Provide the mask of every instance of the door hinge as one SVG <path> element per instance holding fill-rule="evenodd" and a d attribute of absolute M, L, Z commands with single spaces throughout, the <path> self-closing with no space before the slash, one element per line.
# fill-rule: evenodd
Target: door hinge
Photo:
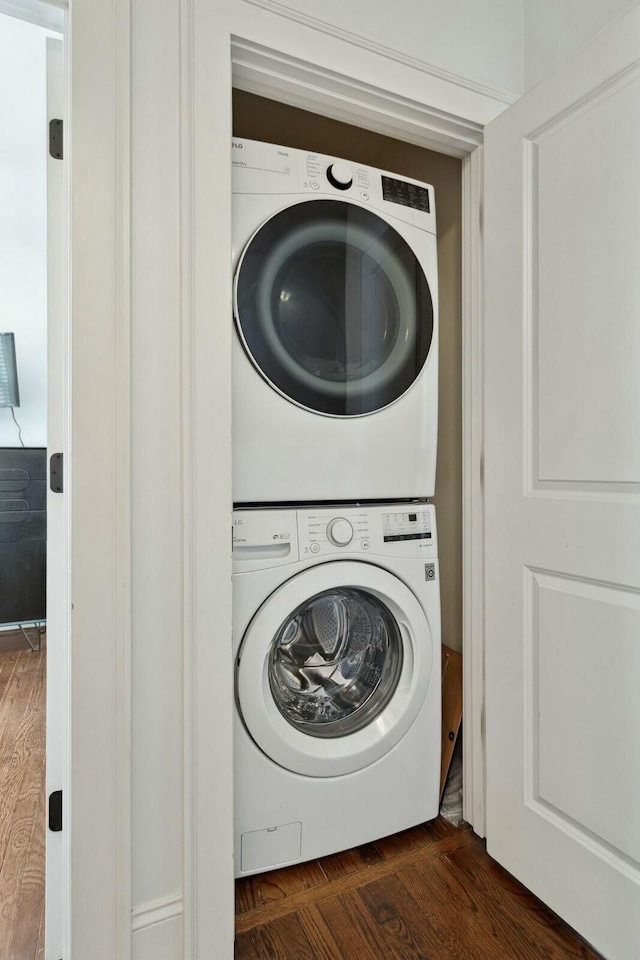
<path fill-rule="evenodd" d="M 60 832 L 63 828 L 63 794 L 61 789 L 50 793 L 48 805 L 49 809 L 48 816 L 48 826 L 50 831 L 55 832 Z"/>
<path fill-rule="evenodd" d="M 62 119 L 52 119 L 49 124 L 49 151 L 52 158 L 61 160 L 63 157 L 63 123 Z"/>
<path fill-rule="evenodd" d="M 53 493 L 63 493 L 63 453 L 54 453 L 50 459 L 50 488 Z"/>

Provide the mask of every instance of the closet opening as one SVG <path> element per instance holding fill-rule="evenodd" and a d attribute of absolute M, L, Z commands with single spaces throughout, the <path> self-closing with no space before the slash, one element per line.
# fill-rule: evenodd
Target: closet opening
<path fill-rule="evenodd" d="M 442 735 L 443 767 L 432 772 L 443 792 L 443 816 L 400 832 L 389 829 L 373 842 L 358 846 L 343 833 L 339 853 L 239 878 L 236 882 L 236 957 L 253 956 L 249 944 L 259 935 L 278 901 L 278 914 L 297 936 L 309 938 L 313 924 L 318 924 L 313 934 L 323 940 L 327 922 L 318 904 L 346 885 L 355 891 L 375 877 L 391 876 L 397 864 L 411 858 L 430 857 L 435 845 L 464 843 L 474 835 L 462 825 L 462 739 L 460 725 L 462 690 L 463 526 L 462 521 L 463 476 L 462 399 L 463 338 L 462 321 L 463 284 L 462 267 L 462 160 L 240 90 L 233 90 L 233 140 L 254 140 L 341 159 L 352 165 L 360 164 L 433 186 L 437 224 L 437 283 L 439 308 L 437 461 L 435 493 L 427 505 L 437 516 L 442 658 L 437 669 L 444 674 L 445 714 Z M 284 851 L 283 858 L 299 849 L 300 823 L 275 829 L 270 836 L 251 838 L 251 854 L 259 859 L 264 848 Z M 337 905 L 329 938 L 339 936 L 345 904 Z M 406 508 L 408 523 L 416 522 L 423 504 L 396 507 L 400 513 Z M 311 615 L 330 616 L 328 601 L 319 599 Z M 401 426 L 410 434 L 413 425 L 408 421 Z M 416 745 L 416 764 L 420 763 L 420 743 Z M 298 900 L 305 901 L 305 909 L 297 912 Z M 393 803 L 393 788 L 389 785 L 389 804 Z M 238 523 L 248 521 L 238 513 Z M 291 789 L 299 782 L 293 775 Z M 284 907 L 291 897 L 291 911 Z"/>

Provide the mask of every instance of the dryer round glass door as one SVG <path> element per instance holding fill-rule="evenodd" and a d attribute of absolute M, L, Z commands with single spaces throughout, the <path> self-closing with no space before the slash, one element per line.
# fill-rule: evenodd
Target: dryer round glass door
<path fill-rule="evenodd" d="M 431 632 L 425 612 L 413 593 L 395 575 L 365 562 L 333 561 L 309 568 L 282 585 L 264 602 L 252 620 L 242 641 L 237 666 L 237 696 L 240 713 L 252 738 L 271 759 L 290 770 L 312 776 L 335 776 L 356 771 L 382 757 L 404 736 L 424 704 L 430 680 L 433 657 Z"/>
<path fill-rule="evenodd" d="M 394 402 L 410 388 L 419 375 L 428 357 L 433 335 L 433 304 L 429 285 L 416 254 L 398 231 L 378 215 L 351 203 L 334 200 L 314 200 L 294 204 L 271 217 L 254 234 L 244 250 L 236 271 L 234 295 L 236 324 L 247 354 L 264 378 L 287 399 L 317 413 L 342 417 L 368 415 Z"/>

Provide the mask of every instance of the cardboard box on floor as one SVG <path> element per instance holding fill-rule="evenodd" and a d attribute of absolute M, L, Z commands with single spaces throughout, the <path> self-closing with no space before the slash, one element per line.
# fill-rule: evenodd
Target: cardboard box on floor
<path fill-rule="evenodd" d="M 443 644 L 442 649 L 442 746 L 440 796 L 441 802 L 452 757 L 458 736 L 462 717 L 462 656 Z"/>

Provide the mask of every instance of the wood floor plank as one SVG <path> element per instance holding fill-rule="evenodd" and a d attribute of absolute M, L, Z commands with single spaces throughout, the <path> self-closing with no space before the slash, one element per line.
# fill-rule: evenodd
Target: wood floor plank
<path fill-rule="evenodd" d="M 36 960 L 38 944 L 37 934 L 39 925 L 34 922 L 44 910 L 45 874 L 45 790 L 40 788 L 33 815 L 31 838 L 17 897 L 16 908 L 10 927 L 10 933 L 6 955 L 6 960 Z M 44 762 L 41 773 L 44 778 Z"/>
<path fill-rule="evenodd" d="M 508 944 L 514 960 L 537 960 L 542 956 L 547 960 L 600 960 L 597 954 L 581 941 L 567 925 L 488 855 L 482 845 L 475 844 L 454 852 L 444 858 L 447 869 L 465 889 L 472 890 L 480 911 L 492 923 L 499 939 Z"/>
<path fill-rule="evenodd" d="M 38 949 L 40 928 L 43 924 L 44 894 L 44 834 L 45 694 L 45 653 L 25 651 L 18 654 L 0 700 L 1 735 L 0 746 L 0 908 L 0 960 L 34 960 Z M 0 660 L 12 655 L 3 653 Z"/>
<path fill-rule="evenodd" d="M 311 902 L 318 902 L 326 898 L 340 895 L 356 888 L 364 883 L 373 882 L 406 863 L 411 863 L 416 858 L 428 859 L 442 855 L 470 842 L 472 834 L 466 831 L 458 831 L 456 834 L 433 844 L 411 850 L 391 860 L 384 860 L 365 867 L 361 871 L 329 881 L 286 898 L 276 900 L 239 915 L 236 919 L 236 930 L 243 933 L 255 926 L 269 922 L 289 913 L 295 912 Z M 298 867 L 290 867 L 289 870 L 295 871 Z"/>
<path fill-rule="evenodd" d="M 411 851 L 420 849 L 426 846 L 431 842 L 426 831 L 419 826 L 382 838 L 374 844 L 384 859 L 391 859 Z"/>
<path fill-rule="evenodd" d="M 374 844 L 368 844 L 363 846 L 354 848 L 323 858 L 322 863 L 323 870 L 328 880 L 334 880 L 348 876 L 362 870 L 363 868 L 380 862 L 384 859 Z"/>
<path fill-rule="evenodd" d="M 235 960 L 287 960 L 294 957 L 298 960 L 319 960 L 296 914 L 289 914 L 265 926 L 260 927 L 245 936 L 236 938 Z"/>
<path fill-rule="evenodd" d="M 282 900 L 294 894 L 308 890 L 320 884 L 326 883 L 327 878 L 322 868 L 321 861 L 311 861 L 306 863 L 298 865 L 295 870 L 284 868 L 239 879 L 236 884 L 236 892 L 237 912 L 242 913 L 259 907 L 272 902 Z"/>
<path fill-rule="evenodd" d="M 314 862 L 321 868 L 320 875 L 310 864 L 302 864 L 295 867 L 239 879 L 236 883 L 236 915 L 254 910 L 275 899 L 279 899 L 306 888 L 310 888 L 327 880 L 331 881 L 351 875 L 367 867 L 438 841 L 456 835 L 456 828 L 439 817 L 433 824 L 423 824 L 404 832 L 367 844 L 331 855 Z"/>
<path fill-rule="evenodd" d="M 29 650 L 29 645 L 21 630 L 5 631 L 0 632 L 0 657 L 13 651 L 23 652 Z"/>
<path fill-rule="evenodd" d="M 385 936 L 376 926 L 368 915 L 357 894 L 357 890 L 352 889 L 339 896 L 327 898 L 318 904 L 318 909 L 340 952 L 342 960 L 386 960 L 394 955 L 389 951 Z"/>
<path fill-rule="evenodd" d="M 15 924 L 22 881 L 29 854 L 35 816 L 41 798 L 42 784 L 41 772 L 44 766 L 44 724 L 37 720 L 38 711 L 32 708 L 29 712 L 32 723 L 25 735 L 16 745 L 16 769 L 22 769 L 22 781 L 5 831 L 6 839 L 0 871 L 0 928 L 4 950 L 0 949 L 0 959 L 5 960 L 14 960 L 9 953 L 12 932 Z"/>
<path fill-rule="evenodd" d="M 437 955 L 438 960 L 459 960 L 446 950 L 441 950 L 440 946 L 431 935 L 428 926 L 422 922 L 412 922 L 412 906 L 405 893 L 403 900 L 397 901 L 392 889 L 399 883 L 394 875 L 390 875 L 383 880 L 359 889 L 355 895 L 361 902 L 369 922 L 375 924 L 384 940 L 387 955 L 400 960 L 429 960 Z"/>
<path fill-rule="evenodd" d="M 259 896 L 259 890 L 255 884 L 251 883 L 252 877 L 243 877 L 235 881 L 235 913 L 236 917 L 251 910 L 258 908 L 262 902 Z"/>
<path fill-rule="evenodd" d="M 257 931 L 261 928 L 255 928 L 244 933 L 236 933 L 234 948 L 234 960 L 260 960 L 258 941 L 258 935 Z"/>
<path fill-rule="evenodd" d="M 329 881 L 345 877 L 362 870 L 365 864 L 357 848 L 354 848 L 322 859 L 323 871 Z"/>
<path fill-rule="evenodd" d="M 38 927 L 35 960 L 45 960 L 45 902 L 44 895 L 41 909 L 39 926 Z"/>
<path fill-rule="evenodd" d="M 425 865 L 419 863 L 406 867 L 397 873 L 397 877 L 421 915 L 441 946 L 447 949 L 456 958 L 472 957 L 476 960 L 513 960 L 513 953 L 501 943 L 494 933 L 493 925 L 485 920 L 469 890 L 461 890 L 442 865 L 442 861 L 434 861 Z"/>
<path fill-rule="evenodd" d="M 19 654 L 17 651 L 0 655 L 0 704 L 4 696 L 5 690 L 9 682 L 17 661 L 19 658 Z"/>
<path fill-rule="evenodd" d="M 310 904 L 299 910 L 297 915 L 310 943 L 312 943 L 318 960 L 344 960 L 343 955 L 328 925 L 316 904 Z"/>
<path fill-rule="evenodd" d="M 2 786 L 2 816 L 0 820 L 0 872 L 3 868 L 8 837 L 14 822 L 15 807 L 19 800 L 24 779 L 29 773 L 29 762 L 36 753 L 44 747 L 44 678 L 43 671 L 37 669 L 42 653 L 24 654 L 29 657 L 32 668 L 22 675 L 24 683 L 13 700 L 13 716 L 0 749 L 0 782 Z M 0 710 L 6 705 L 2 703 Z"/>
<path fill-rule="evenodd" d="M 10 760 L 17 735 L 16 725 L 20 720 L 25 710 L 29 699 L 36 674 L 34 656 L 38 658 L 38 654 L 33 655 L 24 653 L 17 658 L 0 702 L 0 779 L 2 775 L 1 765 Z"/>
<path fill-rule="evenodd" d="M 419 829 L 425 833 L 431 842 L 434 842 L 458 835 L 461 830 L 472 834 L 471 826 L 464 824 L 460 826 L 455 826 L 440 816 L 432 820 L 420 825 Z"/>
<path fill-rule="evenodd" d="M 17 657 L 0 701 L 0 782 L 3 775 L 3 769 L 11 760 L 16 741 L 19 737 L 18 726 L 26 711 L 33 692 L 33 685 L 37 678 L 39 654 L 29 655 L 25 653 Z"/>
<path fill-rule="evenodd" d="M 379 850 L 377 842 L 363 845 L 357 848 L 357 852 L 365 867 L 370 867 L 380 863 L 384 860 L 384 857 Z"/>

